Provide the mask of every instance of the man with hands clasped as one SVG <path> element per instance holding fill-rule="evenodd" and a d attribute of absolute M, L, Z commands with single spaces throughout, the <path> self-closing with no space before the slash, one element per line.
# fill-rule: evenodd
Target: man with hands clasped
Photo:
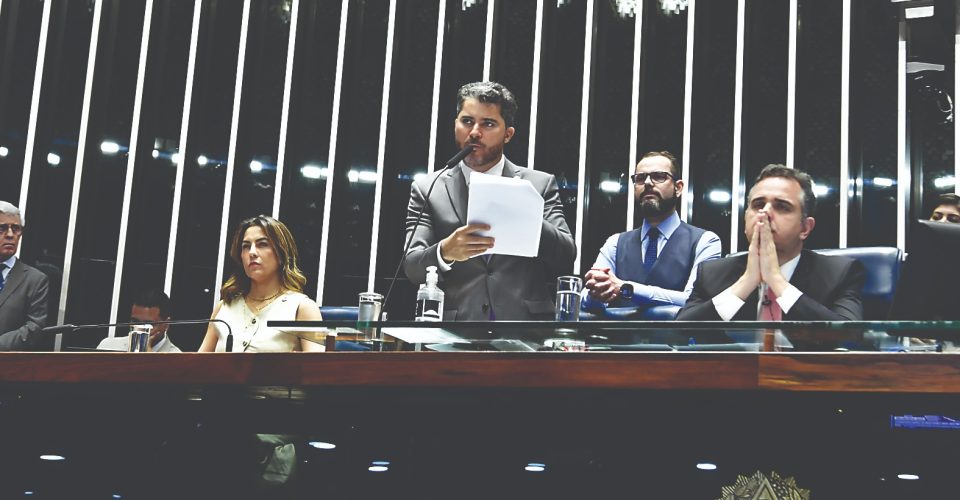
<path fill-rule="evenodd" d="M 719 258 L 721 254 L 721 242 L 716 234 L 682 222 L 676 210 L 684 185 L 676 158 L 666 150 L 646 153 L 638 163 L 632 176 L 636 206 L 643 220 L 639 228 L 610 236 L 602 247 L 592 268 L 585 276 L 585 287 L 588 292 L 583 301 L 583 309 L 594 310 L 606 307 L 648 307 L 658 305 L 683 306 L 692 289 L 698 266 L 704 261 Z"/>
<path fill-rule="evenodd" d="M 803 242 L 815 228 L 815 220 L 811 215 L 815 207 L 812 178 L 804 172 L 780 165 L 769 165 L 762 170 L 749 194 L 744 227 L 750 245 L 746 253 L 704 263 L 700 266 L 691 296 L 676 319 L 681 320 L 841 321 L 863 319 L 860 293 L 865 277 L 864 267 L 856 259 L 822 255 L 803 249 Z"/>

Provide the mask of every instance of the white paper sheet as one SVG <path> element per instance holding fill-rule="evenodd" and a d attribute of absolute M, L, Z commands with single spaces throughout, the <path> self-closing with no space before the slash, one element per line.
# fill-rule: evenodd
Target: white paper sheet
<path fill-rule="evenodd" d="M 468 223 L 483 223 L 491 225 L 491 231 L 475 233 L 479 235 L 495 237 L 495 246 L 483 254 L 497 254 L 530 257 L 537 257 L 542 227 L 544 200 L 530 182 L 522 179 L 498 176 L 494 176 L 471 172 L 467 217 Z"/>

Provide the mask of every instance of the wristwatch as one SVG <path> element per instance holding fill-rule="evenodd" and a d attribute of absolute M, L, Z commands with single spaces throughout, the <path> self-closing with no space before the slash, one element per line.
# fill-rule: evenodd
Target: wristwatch
<path fill-rule="evenodd" d="M 620 288 L 619 293 L 620 298 L 629 299 L 633 298 L 634 290 L 633 285 L 629 283 L 623 283 Z"/>

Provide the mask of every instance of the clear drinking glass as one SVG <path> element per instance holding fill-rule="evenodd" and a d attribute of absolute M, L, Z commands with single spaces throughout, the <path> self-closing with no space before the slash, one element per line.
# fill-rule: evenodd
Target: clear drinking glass
<path fill-rule="evenodd" d="M 375 340 L 376 334 L 376 329 L 369 327 L 369 323 L 373 321 L 379 321 L 383 300 L 383 295 L 373 292 L 361 292 L 359 296 L 358 321 L 357 328 L 360 332 L 357 339 L 359 341 L 368 341 Z"/>
<path fill-rule="evenodd" d="M 557 282 L 555 317 L 555 321 L 579 321 L 580 306 L 581 302 L 582 281 L 580 277 L 576 276 L 559 276 Z"/>

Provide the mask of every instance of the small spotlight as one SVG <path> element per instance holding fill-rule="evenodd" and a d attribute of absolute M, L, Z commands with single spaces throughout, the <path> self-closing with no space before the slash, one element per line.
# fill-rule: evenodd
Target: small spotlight
<path fill-rule="evenodd" d="M 306 165 L 300 168 L 301 174 L 304 178 L 313 179 L 317 179 L 326 178 L 328 173 L 328 169 L 326 168 L 319 167 L 315 165 Z"/>
<path fill-rule="evenodd" d="M 251 172 L 257 173 L 262 171 L 263 169 L 263 165 L 260 161 L 256 160 L 252 160 L 249 165 Z"/>
<path fill-rule="evenodd" d="M 0 147 L 0 157 L 5 157 L 9 155 L 9 150 L 7 147 L 1 146 Z"/>
<path fill-rule="evenodd" d="M 371 465 L 380 466 L 389 466 L 391 462 L 387 461 L 373 461 L 372 460 Z"/>
<path fill-rule="evenodd" d="M 336 448 L 336 444 L 326 442 L 318 441 L 312 441 L 307 444 L 314 448 L 318 449 L 327 450 L 331 450 Z"/>
<path fill-rule="evenodd" d="M 730 202 L 731 198 L 731 194 L 729 192 L 721 190 L 714 190 L 708 193 L 708 197 L 710 201 L 716 203 L 721 204 Z"/>
<path fill-rule="evenodd" d="M 929 17 L 934 17 L 934 8 L 933 4 L 928 6 L 908 7 L 904 8 L 904 15 L 905 19 L 915 19 Z"/>
<path fill-rule="evenodd" d="M 915 474 L 903 473 L 902 474 L 898 474 L 897 477 L 902 480 L 919 480 L 919 476 Z"/>
<path fill-rule="evenodd" d="M 529 463 L 525 466 L 524 470 L 530 472 L 541 472 L 545 471 L 546 466 L 542 463 Z"/>
<path fill-rule="evenodd" d="M 50 454 L 45 454 L 40 456 L 41 461 L 42 460 L 49 461 L 62 461 L 66 458 L 60 455 Z"/>
<path fill-rule="evenodd" d="M 367 183 L 376 183 L 378 179 L 377 173 L 373 171 L 359 171 L 359 181 Z"/>
<path fill-rule="evenodd" d="M 956 181 L 954 176 L 945 176 L 934 179 L 934 186 L 941 189 L 955 186 Z M 0 148 L 0 153 L 2 153 L 2 148 Z"/>
<path fill-rule="evenodd" d="M 209 160 L 208 159 L 205 155 L 199 155 L 197 159 L 197 162 L 199 166 L 203 166 L 207 165 Z"/>
<path fill-rule="evenodd" d="M 113 494 L 112 497 L 114 499 L 121 499 L 122 497 L 122 495 L 118 494 Z"/>
<path fill-rule="evenodd" d="M 155 149 L 153 149 L 151 155 L 153 159 L 155 159 L 159 158 L 160 154 L 159 150 Z"/>
<path fill-rule="evenodd" d="M 116 154 L 120 151 L 120 147 L 117 143 L 110 141 L 103 141 L 100 146 L 101 151 L 105 154 Z"/>
<path fill-rule="evenodd" d="M 830 193 L 830 187 L 823 185 L 814 185 L 813 188 L 814 195 L 818 197 L 825 196 Z"/>
<path fill-rule="evenodd" d="M 34 494 L 34 493 L 35 492 L 27 490 L 29 491 L 25 491 L 22 493 L 26 496 L 30 496 Z"/>
<path fill-rule="evenodd" d="M 418 182 L 425 180 L 427 178 L 427 174 L 420 172 L 422 173 L 418 173 L 414 174 L 413 179 Z"/>
<path fill-rule="evenodd" d="M 358 172 L 354 170 L 350 170 L 347 175 L 349 183 L 355 183 L 359 181 L 359 172 Z"/>
<path fill-rule="evenodd" d="M 172 163 L 175 165 L 179 165 L 181 160 L 181 155 L 178 153 L 173 153 L 170 158 Z"/>
<path fill-rule="evenodd" d="M 696 463 L 696 468 L 700 470 L 708 471 L 712 471 L 717 469 L 717 465 L 713 463 L 706 462 Z"/>
<path fill-rule="evenodd" d="M 874 177 L 873 180 L 873 184 L 880 187 L 890 187 L 894 186 L 895 182 L 893 179 L 882 177 Z"/>
<path fill-rule="evenodd" d="M 377 466 L 373 465 L 373 466 L 368 467 L 368 471 L 373 472 L 385 472 L 389 470 L 389 467 L 385 466 Z"/>
<path fill-rule="evenodd" d="M 54 153 L 48 153 L 47 157 L 47 161 L 51 166 L 55 166 L 59 165 L 61 161 L 61 157 L 58 155 Z"/>
<path fill-rule="evenodd" d="M 607 180 L 601 182 L 599 186 L 600 190 L 604 192 L 611 193 L 619 193 L 621 190 L 620 182 L 611 180 Z"/>

